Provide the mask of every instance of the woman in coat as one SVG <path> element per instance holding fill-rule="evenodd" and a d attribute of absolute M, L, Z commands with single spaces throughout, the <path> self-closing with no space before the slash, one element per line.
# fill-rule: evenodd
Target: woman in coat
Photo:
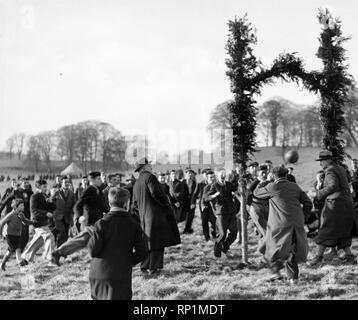
<path fill-rule="evenodd" d="M 353 218 L 355 213 L 353 199 L 351 194 L 345 169 L 334 162 L 332 153 L 327 150 L 319 152 L 319 158 L 315 161 L 320 161 L 320 165 L 325 171 L 325 175 L 322 189 L 315 191 L 310 191 L 310 196 L 315 199 L 320 200 L 325 200 L 320 219 L 320 228 L 317 236 L 315 240 L 318 246 L 318 252 L 310 264 L 312 266 L 316 265 L 322 261 L 326 247 L 337 248 L 337 250 L 342 249 L 346 252 L 342 260 L 349 262 L 353 262 L 354 258 L 351 252 L 350 248 L 352 241 Z"/>
<path fill-rule="evenodd" d="M 304 216 L 310 213 L 312 208 L 312 204 L 308 196 L 300 188 L 296 183 L 290 182 L 286 179 L 287 171 L 284 167 L 277 167 L 272 170 L 275 181 L 262 188 L 256 188 L 254 191 L 254 197 L 261 199 L 269 199 L 269 214 L 264 245 L 260 248 L 260 252 L 263 254 L 273 273 L 272 279 L 276 279 L 281 278 L 280 270 L 285 266 L 289 278 L 294 280 L 298 279 L 298 263 L 306 261 L 308 250 L 308 244 L 306 234 L 304 227 Z"/>
<path fill-rule="evenodd" d="M 139 171 L 139 176 L 133 190 L 133 212 L 139 216 L 141 225 L 144 232 L 150 254 L 148 258 L 141 264 L 141 269 L 143 273 L 149 270 L 151 274 L 156 273 L 159 269 L 163 269 L 164 248 L 176 245 L 180 243 L 180 236 L 175 217 L 168 198 L 164 193 L 157 178 L 152 172 L 152 167 L 146 158 L 142 158 L 136 165 L 135 172 Z"/>

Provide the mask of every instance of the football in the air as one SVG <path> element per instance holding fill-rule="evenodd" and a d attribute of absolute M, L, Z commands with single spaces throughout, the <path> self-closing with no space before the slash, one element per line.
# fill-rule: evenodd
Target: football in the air
<path fill-rule="evenodd" d="M 291 150 L 287 152 L 286 151 L 284 158 L 286 163 L 292 163 L 292 164 L 297 162 L 299 158 L 299 155 L 297 151 L 295 150 Z"/>

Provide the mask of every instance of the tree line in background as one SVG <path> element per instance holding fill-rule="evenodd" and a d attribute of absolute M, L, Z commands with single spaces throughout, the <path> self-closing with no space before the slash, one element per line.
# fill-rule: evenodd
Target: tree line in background
<path fill-rule="evenodd" d="M 297 104 L 281 97 L 274 97 L 264 102 L 256 108 L 257 116 L 257 135 L 263 137 L 262 141 L 265 146 L 270 146 L 274 147 L 279 146 L 285 148 L 289 146 L 304 147 L 321 147 L 323 135 L 322 124 L 320 120 L 319 105 L 319 101 L 312 105 L 305 105 Z M 345 104 L 344 109 L 346 121 L 342 138 L 345 142 L 347 147 L 358 147 L 358 89 L 355 89 L 350 92 L 349 97 L 350 102 Z M 230 129 L 230 113 L 228 108 L 230 101 L 226 101 L 216 106 L 211 114 L 208 129 Z"/>
<path fill-rule="evenodd" d="M 23 133 L 18 133 L 13 135 L 7 139 L 7 146 L 8 156 L 10 160 L 16 157 L 37 172 L 39 171 L 41 162 L 44 163 L 48 171 L 52 171 L 52 161 L 57 160 L 64 161 L 68 164 L 74 161 L 79 162 L 85 172 L 96 169 L 100 167 L 105 171 L 109 168 L 114 166 L 121 168 L 126 165 L 125 160 L 126 145 L 125 138 L 114 126 L 106 122 L 94 121 L 85 121 L 59 128 L 58 130 L 42 132 L 36 135 L 32 135 L 28 136 Z"/>

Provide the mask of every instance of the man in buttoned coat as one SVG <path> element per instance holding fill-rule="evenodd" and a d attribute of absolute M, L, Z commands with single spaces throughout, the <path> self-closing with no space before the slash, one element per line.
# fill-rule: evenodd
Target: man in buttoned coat
<path fill-rule="evenodd" d="M 149 272 L 153 274 L 163 268 L 164 250 L 165 247 L 174 246 L 180 243 L 180 235 L 173 211 L 168 198 L 164 193 L 157 178 L 152 172 L 152 167 L 147 158 L 142 158 L 136 164 L 135 171 L 140 173 L 133 190 L 133 212 L 139 216 L 141 226 L 144 232 L 149 251 L 150 252 L 148 258 L 142 262 L 141 267 L 142 272 Z"/>
<path fill-rule="evenodd" d="M 327 150 L 324 150 L 319 153 L 319 158 L 315 161 L 320 161 L 320 165 L 324 169 L 325 173 L 323 184 L 323 188 L 309 193 L 312 198 L 319 200 L 326 199 L 320 217 L 320 227 L 317 236 L 315 240 L 318 246 L 318 252 L 310 264 L 312 266 L 319 264 L 323 259 L 323 255 L 327 246 L 338 250 L 343 249 L 345 253 L 342 259 L 345 262 L 354 262 L 354 257 L 351 252 L 350 248 L 352 241 L 352 234 L 354 214 L 355 215 L 353 199 L 351 194 L 346 172 L 344 168 L 336 163 L 331 152 Z"/>

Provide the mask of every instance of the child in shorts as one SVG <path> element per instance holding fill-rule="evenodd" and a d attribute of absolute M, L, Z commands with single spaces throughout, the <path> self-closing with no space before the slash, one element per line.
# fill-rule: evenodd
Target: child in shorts
<path fill-rule="evenodd" d="M 17 261 L 20 266 L 26 265 L 26 263 L 21 257 L 20 238 L 23 224 L 28 225 L 32 224 L 32 221 L 24 217 L 24 203 L 22 199 L 14 199 L 11 204 L 13 210 L 6 215 L 0 222 L 0 234 L 2 234 L 2 230 L 5 225 L 7 225 L 7 231 L 6 240 L 8 245 L 8 249 L 2 260 L 0 267 L 4 272 L 6 269 L 6 264 L 9 259 L 14 252 L 15 252 Z"/>

